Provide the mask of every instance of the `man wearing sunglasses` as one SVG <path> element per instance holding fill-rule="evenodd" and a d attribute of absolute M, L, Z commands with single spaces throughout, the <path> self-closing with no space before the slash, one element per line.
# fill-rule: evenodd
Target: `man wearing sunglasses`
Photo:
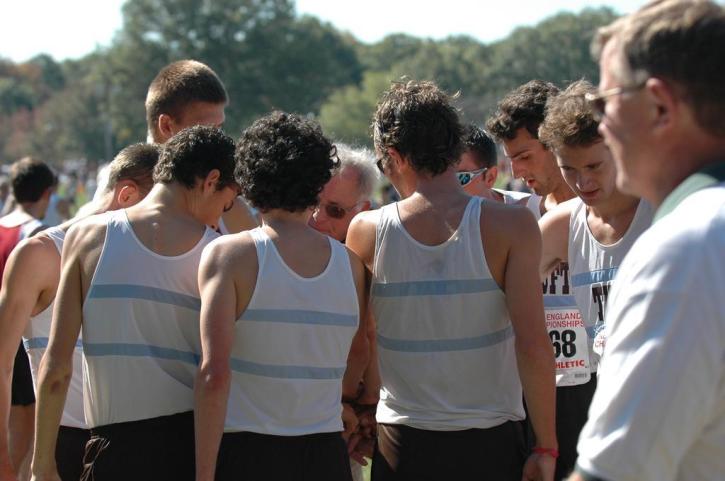
<path fill-rule="evenodd" d="M 610 293 L 606 324 L 607 342 L 599 369 L 598 386 L 578 446 L 577 473 L 570 480 L 704 481 L 722 479 L 725 472 L 725 356 L 725 166 L 725 71 L 721 67 L 725 43 L 725 7 L 714 2 L 671 0 L 651 3 L 599 31 L 594 43 L 601 71 L 599 93 L 589 99 L 604 99 L 599 129 L 617 164 L 617 186 L 624 192 L 643 197 L 657 208 L 654 223 L 636 242 L 618 270 L 616 284 Z"/>
<path fill-rule="evenodd" d="M 458 165 L 457 176 L 461 185 L 468 194 L 473 195 L 508 204 L 526 205 L 532 194 L 519 192 L 500 190 L 493 187 L 498 176 L 497 157 L 495 142 L 486 131 L 470 123 L 465 129 L 463 138 L 464 150 Z"/>
<path fill-rule="evenodd" d="M 327 183 L 319 196 L 320 203 L 314 211 L 309 221 L 311 227 L 341 242 L 345 241 L 350 223 L 356 214 L 370 209 L 373 190 L 379 179 L 379 174 L 372 153 L 364 149 L 354 149 L 347 145 L 338 143 L 336 145 L 340 166 L 335 174 Z"/>
<path fill-rule="evenodd" d="M 555 349 L 557 376 L 562 379 L 557 390 L 557 437 L 560 445 L 556 479 L 560 480 L 571 473 L 576 459 L 576 446 L 579 434 L 587 418 L 587 414 L 596 385 L 596 371 L 605 340 L 603 330 L 608 294 L 611 290 L 616 272 L 624 257 L 641 233 L 650 226 L 653 213 L 650 204 L 616 189 L 616 169 L 610 151 L 597 131 L 598 125 L 585 99 L 585 95 L 596 90 L 591 84 L 582 80 L 572 84 L 562 93 L 548 100 L 545 118 L 539 129 L 539 138 L 555 155 L 564 178 L 577 197 L 558 206 L 545 214 L 539 222 L 543 241 L 541 273 L 543 279 L 548 278 L 551 270 L 562 262 L 569 263 L 574 304 L 577 309 L 573 317 L 567 318 L 554 311 L 547 311 L 547 329 Z"/>

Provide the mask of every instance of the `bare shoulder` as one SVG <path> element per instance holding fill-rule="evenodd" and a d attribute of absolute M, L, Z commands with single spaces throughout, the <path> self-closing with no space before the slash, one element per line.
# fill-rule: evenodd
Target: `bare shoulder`
<path fill-rule="evenodd" d="M 208 244 L 204 249 L 201 262 L 207 269 L 211 269 L 216 272 L 232 272 L 242 270 L 252 264 L 256 264 L 256 250 L 252 236 L 247 230 L 243 232 L 221 236 Z"/>
<path fill-rule="evenodd" d="M 60 256 L 53 240 L 48 237 L 41 232 L 37 235 L 23 240 L 14 248 L 11 255 L 13 256 L 24 265 L 43 265 L 52 260 L 58 261 Z"/>
<path fill-rule="evenodd" d="M 349 258 L 354 277 L 365 274 L 365 268 L 364 264 L 358 255 L 347 246 L 344 246 Z"/>
<path fill-rule="evenodd" d="M 372 269 L 372 264 L 375 252 L 375 245 L 376 229 L 381 217 L 381 209 L 378 209 L 359 213 L 353 219 L 349 227 L 346 241 L 346 245 L 357 255 L 368 268 Z"/>
<path fill-rule="evenodd" d="M 539 221 L 540 225 L 552 223 L 559 223 L 564 221 L 568 222 L 571 215 L 581 202 L 578 198 L 573 198 L 558 205 L 544 214 Z"/>
<path fill-rule="evenodd" d="M 67 250 L 82 254 L 88 250 L 102 246 L 105 240 L 108 219 L 104 213 L 87 217 L 75 223 L 68 228 L 64 243 L 64 252 L 67 246 L 73 246 Z"/>
<path fill-rule="evenodd" d="M 371 230 L 375 230 L 380 219 L 381 215 L 382 209 L 376 209 L 374 210 L 364 211 L 357 214 L 351 222 L 350 229 L 354 229 L 363 232 Z"/>
<path fill-rule="evenodd" d="M 524 206 L 515 204 L 506 204 L 490 201 L 483 201 L 481 212 L 481 225 L 482 229 L 487 230 L 489 235 L 502 235 L 508 237 L 514 237 L 523 235 L 532 231 L 538 231 L 536 220 L 530 210 Z M 487 228 L 495 226 L 495 229 Z"/>

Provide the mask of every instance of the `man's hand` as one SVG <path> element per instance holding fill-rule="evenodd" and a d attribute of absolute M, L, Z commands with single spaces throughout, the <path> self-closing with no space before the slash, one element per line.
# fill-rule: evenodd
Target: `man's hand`
<path fill-rule="evenodd" d="M 343 409 L 342 414 L 342 418 L 344 430 L 342 434 L 343 438 L 346 442 L 349 442 L 352 435 L 356 433 L 358 430 L 359 423 L 358 418 L 353 407 L 348 403 L 342 403 Z"/>
<path fill-rule="evenodd" d="M 530 455 L 525 464 L 523 471 L 522 481 L 554 481 L 554 476 L 556 463 L 556 459 L 549 455 L 543 454 L 537 454 L 535 453 Z"/>

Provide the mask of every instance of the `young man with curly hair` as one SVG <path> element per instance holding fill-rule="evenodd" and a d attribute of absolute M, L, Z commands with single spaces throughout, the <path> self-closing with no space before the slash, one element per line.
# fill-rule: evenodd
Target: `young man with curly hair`
<path fill-rule="evenodd" d="M 237 144 L 237 178 L 244 194 L 262 214 L 263 226 L 240 234 L 224 236 L 205 249 L 200 268 L 202 357 L 195 386 L 197 481 L 227 480 L 272 481 L 294 481 L 302 477 L 319 481 L 343 481 L 352 479 L 343 430 L 341 399 L 355 398 L 368 350 L 362 318 L 366 306 L 364 265 L 347 247 L 308 226 L 309 217 L 318 203 L 318 197 L 338 163 L 333 145 L 325 138 L 316 122 L 278 111 L 255 121 L 242 135 Z"/>
<path fill-rule="evenodd" d="M 576 444 L 596 387 L 596 372 L 605 341 L 604 322 L 608 298 L 618 267 L 636 240 L 651 224 L 653 212 L 650 204 L 620 191 L 616 185 L 616 167 L 610 151 L 597 131 L 598 125 L 584 95 L 596 93 L 595 87 L 583 80 L 572 84 L 560 94 L 548 100 L 545 118 L 539 129 L 539 139 L 555 155 L 564 179 L 577 196 L 549 211 L 539 221 L 543 241 L 541 275 L 544 280 L 560 262 L 568 262 L 573 295 L 578 312 L 569 319 L 548 313 L 546 323 L 555 351 L 558 375 L 566 380 L 557 391 L 557 436 L 560 448 L 556 479 L 562 479 L 570 474 L 576 460 Z"/>
<path fill-rule="evenodd" d="M 541 289 L 537 273 L 541 249 L 539 229 L 526 208 L 485 201 L 464 192 L 454 172 L 461 153 L 463 128 L 449 97 L 431 82 L 396 82 L 381 98 L 372 122 L 378 163 L 403 200 L 357 216 L 351 225 L 347 242 L 372 272 L 371 304 L 377 325 L 378 360 L 382 385 L 377 413 L 379 443 L 373 459 L 373 477 L 377 480 L 452 479 L 460 480 L 489 479 L 519 481 L 523 478 L 552 481 L 557 445 L 554 423 L 554 359 L 544 323 Z M 525 462 L 520 420 L 524 419 L 522 384 L 540 448 Z"/>
<path fill-rule="evenodd" d="M 84 459 L 83 479 L 110 480 L 190 480 L 194 477 L 193 382 L 199 351 L 199 296 L 197 272 L 202 249 L 219 235 L 207 227 L 230 207 L 239 190 L 234 177 L 234 142 L 215 127 L 198 126 L 180 131 L 165 144 L 153 174 L 155 185 L 143 201 L 129 208 L 92 216 L 73 225 L 65 236 L 61 274 L 48 347 L 40 367 L 38 391 L 38 416 L 32 471 L 36 480 L 57 479 L 55 456 L 56 437 L 73 364 L 72 357 L 81 327 L 83 340 L 85 416 L 91 432 Z"/>

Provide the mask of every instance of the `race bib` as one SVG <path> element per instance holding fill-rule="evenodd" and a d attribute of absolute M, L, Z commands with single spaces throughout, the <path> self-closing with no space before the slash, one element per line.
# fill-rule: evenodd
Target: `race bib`
<path fill-rule="evenodd" d="M 579 310 L 575 307 L 554 307 L 546 309 L 545 314 L 546 326 L 554 351 L 556 363 L 556 386 L 571 386 L 583 384 L 589 381 L 591 376 L 591 370 L 588 345 L 588 338 L 584 323 Z"/>

